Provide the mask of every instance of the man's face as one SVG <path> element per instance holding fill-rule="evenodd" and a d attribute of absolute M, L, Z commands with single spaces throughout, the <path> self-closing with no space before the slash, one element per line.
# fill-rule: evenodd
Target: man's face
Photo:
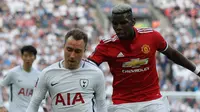
<path fill-rule="evenodd" d="M 133 24 L 132 18 L 128 18 L 125 14 L 113 14 L 112 16 L 112 20 L 113 28 L 115 31 L 119 39 L 124 40 L 132 39 L 134 37 L 132 37 L 134 33 L 133 27 L 134 23 Z"/>
<path fill-rule="evenodd" d="M 83 39 L 81 40 L 77 40 L 73 39 L 72 35 L 71 37 L 69 37 L 64 46 L 64 53 L 65 63 L 65 67 L 69 69 L 77 69 L 79 67 L 80 63 L 81 60 L 84 54 L 85 50 L 85 44 Z"/>
<path fill-rule="evenodd" d="M 34 54 L 30 52 L 26 52 L 26 50 L 22 55 L 21 57 L 23 61 L 24 66 L 26 66 L 31 67 L 32 65 L 32 64 L 36 58 Z"/>

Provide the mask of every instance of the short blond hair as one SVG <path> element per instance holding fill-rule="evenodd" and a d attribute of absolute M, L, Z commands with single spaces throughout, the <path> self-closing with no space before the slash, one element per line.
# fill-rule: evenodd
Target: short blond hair
<path fill-rule="evenodd" d="M 119 4 L 115 6 L 114 6 L 112 10 L 112 14 L 118 14 L 131 13 L 132 15 L 132 7 L 130 5 L 126 4 Z"/>

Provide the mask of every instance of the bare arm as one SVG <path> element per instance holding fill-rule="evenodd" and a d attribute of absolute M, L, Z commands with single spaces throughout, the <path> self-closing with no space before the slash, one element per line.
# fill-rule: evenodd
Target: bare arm
<path fill-rule="evenodd" d="M 5 87 L 8 86 L 13 83 L 13 81 L 14 73 L 10 71 L 6 74 L 5 75 L 3 78 L 0 78 L 0 89 L 1 87 L 0 94 L 0 98 L 1 96 L 0 101 L 0 112 L 5 112 L 6 108 L 4 107 L 4 103 L 3 99 L 4 93 L 3 91 L 5 91 Z M 6 93 L 7 95 L 7 92 Z"/>
<path fill-rule="evenodd" d="M 178 51 L 169 46 L 168 47 L 164 52 L 161 52 L 165 55 L 171 60 L 175 63 L 183 67 L 188 69 L 189 70 L 193 72 L 195 72 L 196 68 L 195 64 L 194 64 L 189 60 L 185 57 Z M 199 77 L 200 75 L 199 71 L 198 74 L 196 73 Z"/>

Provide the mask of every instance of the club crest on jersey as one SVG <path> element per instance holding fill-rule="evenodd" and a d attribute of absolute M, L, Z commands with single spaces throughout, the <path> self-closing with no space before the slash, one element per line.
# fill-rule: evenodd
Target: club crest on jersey
<path fill-rule="evenodd" d="M 80 79 L 80 86 L 84 89 L 88 86 L 89 82 L 89 80 L 87 79 Z"/>
<path fill-rule="evenodd" d="M 149 45 L 145 44 L 141 47 L 141 50 L 144 54 L 148 54 L 150 52 L 150 48 Z"/>

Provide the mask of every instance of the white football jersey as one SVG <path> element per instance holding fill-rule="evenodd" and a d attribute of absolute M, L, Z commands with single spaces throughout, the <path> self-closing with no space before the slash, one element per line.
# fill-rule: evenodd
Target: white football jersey
<path fill-rule="evenodd" d="M 38 108 L 38 106 L 45 95 L 47 91 L 48 91 L 52 99 L 52 106 L 53 112 L 107 112 L 107 109 L 105 99 L 106 101 L 105 86 L 104 75 L 103 73 L 98 67 L 91 63 L 85 60 L 81 60 L 81 67 L 75 70 L 70 70 L 63 67 L 62 63 L 63 61 L 58 62 L 50 66 L 43 70 L 42 74 L 39 78 L 39 80 L 35 89 L 34 88 L 34 93 L 29 106 L 27 110 L 27 112 L 36 112 Z"/>
<path fill-rule="evenodd" d="M 30 72 L 23 71 L 25 70 L 21 67 L 23 66 L 17 66 L 13 68 L 6 74 L 5 73 L 5 77 L 0 81 L 0 85 L 3 86 L 9 86 L 10 89 L 9 94 L 9 112 L 26 112 L 27 107 L 28 107 L 30 100 L 32 96 L 34 87 L 39 75 L 41 72 L 33 68 L 32 67 Z"/>

